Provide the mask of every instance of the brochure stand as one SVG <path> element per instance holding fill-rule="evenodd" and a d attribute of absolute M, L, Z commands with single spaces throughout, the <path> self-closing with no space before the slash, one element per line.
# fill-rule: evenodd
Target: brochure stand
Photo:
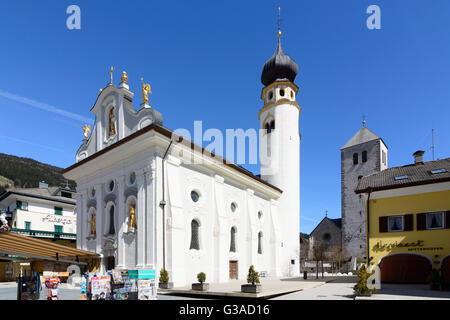
<path fill-rule="evenodd" d="M 18 277 L 17 281 L 18 285 L 17 290 L 17 300 L 38 300 L 40 295 L 41 285 L 39 273 L 32 271 L 28 274 L 26 269 L 23 275 Z"/>

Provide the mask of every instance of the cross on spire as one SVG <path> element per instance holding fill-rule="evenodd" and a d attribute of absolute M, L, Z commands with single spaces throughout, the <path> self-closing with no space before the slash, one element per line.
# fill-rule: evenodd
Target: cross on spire
<path fill-rule="evenodd" d="M 113 74 L 114 68 L 112 65 L 109 72 L 110 74 L 110 82 L 112 85 L 113 81 Z"/>
<path fill-rule="evenodd" d="M 280 13 L 281 9 L 282 8 L 278 7 L 278 33 L 277 35 L 279 39 L 281 36 L 281 18 Z"/>

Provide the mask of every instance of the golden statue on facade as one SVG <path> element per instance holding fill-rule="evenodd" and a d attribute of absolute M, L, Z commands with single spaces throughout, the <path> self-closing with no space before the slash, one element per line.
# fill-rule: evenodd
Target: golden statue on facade
<path fill-rule="evenodd" d="M 115 123 L 115 121 L 114 108 L 111 108 L 109 112 L 109 136 L 112 136 L 116 134 Z"/>
<path fill-rule="evenodd" d="M 89 125 L 85 124 L 84 127 L 82 127 L 84 135 L 84 140 L 88 140 L 89 136 L 89 134 L 91 130 Z"/>
<path fill-rule="evenodd" d="M 87 222 L 91 225 L 91 235 L 95 235 L 96 233 L 96 215 L 94 212 L 91 216 L 91 220 Z"/>
<path fill-rule="evenodd" d="M 142 90 L 141 90 L 143 97 L 143 103 L 146 104 L 147 104 L 149 100 L 148 95 L 148 94 L 152 94 L 150 86 L 148 83 L 146 85 L 143 81 L 143 78 L 141 78 L 142 84 Z"/>
<path fill-rule="evenodd" d="M 129 210 L 129 225 L 128 223 L 129 228 L 136 229 L 136 220 L 135 207 L 134 205 L 130 205 Z"/>

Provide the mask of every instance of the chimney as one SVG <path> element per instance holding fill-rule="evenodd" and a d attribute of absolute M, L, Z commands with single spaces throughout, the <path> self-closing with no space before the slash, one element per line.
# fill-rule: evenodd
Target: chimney
<path fill-rule="evenodd" d="M 415 160 L 414 164 L 415 162 L 416 166 L 418 164 L 423 164 L 423 155 L 425 152 L 421 150 L 416 151 L 413 155 Z"/>
<path fill-rule="evenodd" d="M 39 182 L 39 188 L 48 188 L 48 184 L 42 181 L 43 182 Z"/>

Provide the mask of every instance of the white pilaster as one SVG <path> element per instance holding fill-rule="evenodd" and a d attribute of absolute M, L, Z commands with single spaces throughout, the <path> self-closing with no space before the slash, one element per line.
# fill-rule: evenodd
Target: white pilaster
<path fill-rule="evenodd" d="M 229 280 L 229 264 L 227 260 L 229 246 L 228 248 L 229 241 L 227 231 L 228 226 L 224 198 L 224 178 L 218 175 L 214 175 L 214 199 L 215 215 L 214 219 L 215 227 L 214 239 L 212 240 L 215 242 L 214 249 L 214 282 L 225 282 Z"/>
<path fill-rule="evenodd" d="M 126 264 L 125 257 L 126 257 L 125 253 L 125 249 L 124 240 L 123 234 L 126 229 L 126 212 L 128 212 L 128 208 L 125 207 L 124 189 L 125 187 L 125 176 L 121 176 L 117 178 L 118 196 L 118 201 L 117 205 L 118 209 L 117 240 L 117 263 L 116 268 L 120 269 L 124 269 Z"/>
<path fill-rule="evenodd" d="M 96 207 L 96 252 L 101 254 L 102 250 L 102 243 L 104 231 L 104 227 L 103 224 L 105 207 L 103 199 L 104 197 L 104 193 L 103 186 L 102 184 L 98 184 L 94 186 L 95 190 L 96 202 L 97 209 Z"/>
<path fill-rule="evenodd" d="M 181 161 L 175 157 L 169 155 L 166 164 L 165 172 L 166 178 L 166 191 L 167 196 L 166 215 L 166 267 L 175 286 L 181 286 L 186 284 L 184 255 L 186 250 L 185 243 L 185 219 L 183 213 L 183 194 L 181 186 L 183 185 L 180 169 Z"/>
<path fill-rule="evenodd" d="M 250 189 L 247 189 L 247 209 L 248 215 L 247 220 L 248 226 L 247 231 L 248 265 L 253 265 L 257 268 L 256 264 L 257 262 L 257 250 L 258 248 L 256 223 L 254 215 L 255 211 L 254 196 L 254 191 Z"/>
<path fill-rule="evenodd" d="M 136 267 L 139 268 L 145 268 L 146 244 L 146 211 L 145 186 L 144 171 L 140 169 L 136 174 L 136 180 L 138 192 L 137 197 L 136 213 L 137 219 L 136 247 L 137 248 Z"/>
<path fill-rule="evenodd" d="M 154 206 L 155 202 L 155 195 L 153 186 L 155 175 L 155 171 L 154 160 L 152 160 L 152 165 L 148 168 L 145 169 L 144 174 L 145 201 L 145 239 L 146 243 L 145 246 L 146 254 L 144 260 L 144 268 L 155 268 L 155 216 L 154 214 L 155 210 Z"/>

